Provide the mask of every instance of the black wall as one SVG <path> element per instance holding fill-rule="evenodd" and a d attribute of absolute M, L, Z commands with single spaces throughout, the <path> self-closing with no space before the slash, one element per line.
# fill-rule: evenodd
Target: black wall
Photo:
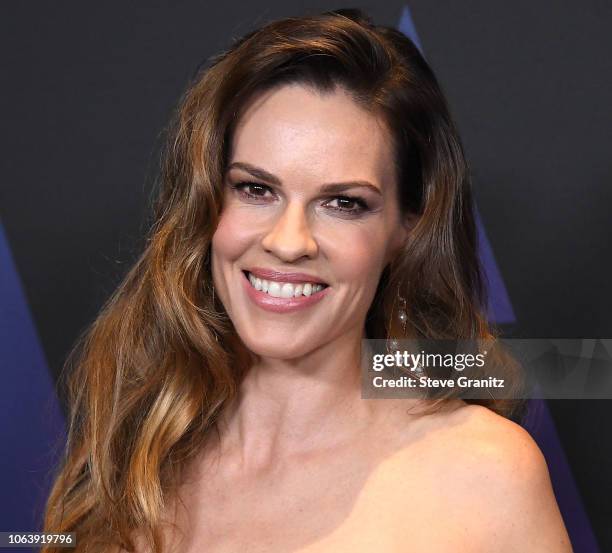
<path fill-rule="evenodd" d="M 397 26 L 404 3 L 398 1 L 339 4 L 335 2 L 129 2 L 16 3 L 3 5 L 0 26 L 2 81 L 0 215 L 51 370 L 56 377 L 69 348 L 127 270 L 141 246 L 156 169 L 160 135 L 188 79 L 202 60 L 228 46 L 231 39 L 273 18 L 342 7 L 363 7 L 377 23 Z M 577 2 L 508 2 L 479 0 L 456 2 L 413 0 L 408 3 L 425 55 L 441 81 L 457 120 L 473 170 L 477 202 L 517 319 L 508 334 L 524 337 L 612 337 L 611 251 L 612 164 L 611 159 L 612 5 L 596 0 Z M 611 401 L 556 401 L 549 404 L 602 551 L 612 550 L 610 446 Z"/>

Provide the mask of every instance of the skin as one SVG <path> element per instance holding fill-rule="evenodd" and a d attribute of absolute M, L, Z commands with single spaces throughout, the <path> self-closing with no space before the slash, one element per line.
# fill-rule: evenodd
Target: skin
<path fill-rule="evenodd" d="M 219 422 L 221 441 L 212 441 L 188 470 L 172 514 L 182 533 L 168 538 L 176 551 L 323 552 L 493 551 L 572 551 L 553 495 L 545 461 L 532 439 L 522 428 L 484 408 L 453 400 L 433 415 L 419 416 L 415 400 L 361 400 L 359 352 L 367 312 L 383 269 L 410 231 L 411 220 L 402 219 L 397 206 L 390 137 L 382 121 L 359 107 L 340 87 L 327 96 L 300 85 L 285 86 L 256 96 L 243 112 L 233 137 L 230 165 L 240 162 L 226 173 L 224 208 L 212 245 L 214 287 L 244 343 L 256 358 L 242 385 L 238 399 Z M 327 297 L 312 307 L 292 313 L 268 313 L 250 302 L 243 289 L 241 269 L 256 266 L 318 274 L 331 288 Z M 361 196 L 369 205 L 368 211 L 351 215 L 332 208 L 356 206 L 320 192 L 322 184 L 366 180 L 375 190 L 353 187 L 342 194 Z M 233 185 L 246 181 L 266 186 L 245 189 L 261 196 L 251 199 Z M 262 169 L 275 176 L 278 183 L 256 177 L 246 167 Z"/>
<path fill-rule="evenodd" d="M 366 315 L 383 269 L 406 234 L 395 199 L 395 182 L 387 132 L 379 120 L 363 112 L 343 91 L 326 98 L 296 85 L 258 96 L 245 111 L 235 132 L 229 166 L 239 163 L 257 167 L 275 175 L 283 185 L 253 200 L 230 186 L 247 180 L 271 186 L 243 169 L 232 168 L 227 172 L 224 210 L 211 246 L 214 286 L 244 344 L 258 357 L 245 383 L 241 409 L 233 419 L 225 439 L 240 449 L 243 465 L 252 469 L 268 467 L 296 449 L 311 447 L 315 430 L 320 440 L 332 430 L 337 435 L 337 422 L 369 408 L 366 402 L 353 402 L 358 385 L 359 348 Z M 252 304 L 243 291 L 241 270 L 253 266 L 308 272 L 318 276 L 331 286 L 325 299 L 311 308 L 284 314 L 269 313 Z M 320 194 L 322 184 L 366 180 L 374 189 L 355 186 L 344 194 L 357 194 L 369 203 L 369 211 L 357 215 L 337 210 L 348 205 L 334 196 Z"/>

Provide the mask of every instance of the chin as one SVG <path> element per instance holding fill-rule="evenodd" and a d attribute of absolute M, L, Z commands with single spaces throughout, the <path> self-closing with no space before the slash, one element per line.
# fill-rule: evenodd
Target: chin
<path fill-rule="evenodd" d="M 239 336 L 244 344 L 251 352 L 260 357 L 283 360 L 287 360 L 297 358 L 307 354 L 317 347 L 312 344 L 308 345 L 303 342 L 299 344 L 285 339 L 281 336 L 275 339 L 264 339 L 266 340 L 257 339 L 251 336 Z"/>

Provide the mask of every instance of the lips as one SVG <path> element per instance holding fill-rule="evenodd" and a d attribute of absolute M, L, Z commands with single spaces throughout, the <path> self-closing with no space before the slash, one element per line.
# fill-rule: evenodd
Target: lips
<path fill-rule="evenodd" d="M 277 313 L 286 313 L 304 309 L 314 305 L 326 297 L 331 289 L 331 287 L 327 285 L 320 290 L 308 296 L 300 295 L 296 297 L 275 297 L 270 295 L 262 290 L 258 290 L 252 286 L 249 280 L 247 271 L 242 271 L 244 289 L 248 297 L 255 305 L 264 310 Z M 283 278 L 287 278 L 287 273 L 283 273 Z M 272 281 L 273 282 L 287 282 L 285 281 Z M 309 274 L 307 278 L 312 278 Z"/>

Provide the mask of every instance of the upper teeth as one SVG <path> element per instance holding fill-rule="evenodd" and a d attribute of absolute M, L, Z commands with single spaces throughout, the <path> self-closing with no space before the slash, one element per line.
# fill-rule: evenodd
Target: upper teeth
<path fill-rule="evenodd" d="M 323 289 L 323 285 L 315 283 L 297 283 L 270 281 L 256 277 L 249 273 L 248 277 L 251 284 L 256 290 L 265 292 L 274 297 L 286 298 L 297 297 L 303 295 L 308 296 Z"/>

